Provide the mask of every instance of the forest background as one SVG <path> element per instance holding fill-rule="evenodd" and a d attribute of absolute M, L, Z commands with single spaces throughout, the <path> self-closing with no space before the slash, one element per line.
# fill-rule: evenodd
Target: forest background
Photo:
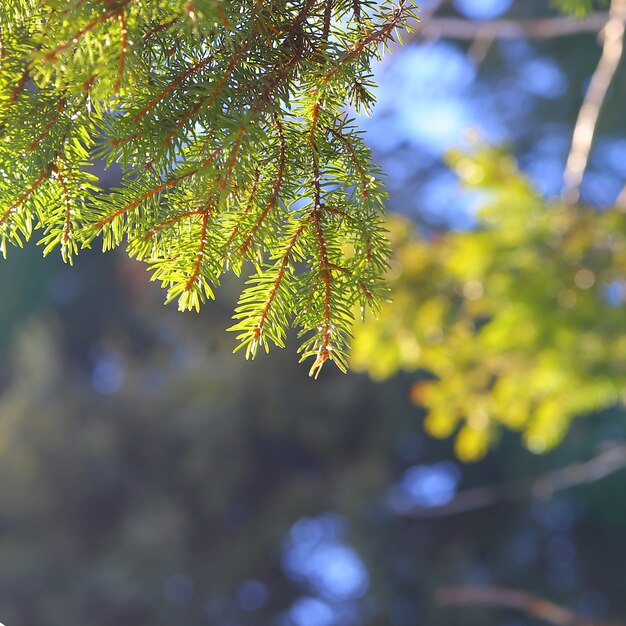
<path fill-rule="evenodd" d="M 541 1 L 453 0 L 423 4 L 424 24 L 376 70 L 379 103 L 373 116 L 359 120 L 387 177 L 391 229 L 395 253 L 390 276 L 393 300 L 381 318 L 357 329 L 353 366 L 370 374 L 326 372 L 313 384 L 291 351 L 279 351 L 253 364 L 232 353 L 234 339 L 226 333 L 238 284 L 224 283 L 220 299 L 193 316 L 162 306 L 162 292 L 146 280 L 144 268 L 120 254 L 84 253 L 72 269 L 32 247 L 13 252 L 0 266 L 0 448 L 0 620 L 7 624 L 283 624 L 291 626 L 458 624 L 476 623 L 509 626 L 537 623 L 538 616 L 573 624 L 626 620 L 624 473 L 610 473 L 625 464 L 623 390 L 624 228 L 619 198 L 626 178 L 625 69 L 618 66 L 603 97 L 593 145 L 580 187 L 564 179 L 574 130 L 603 49 L 597 35 L 607 20 L 606 5 L 578 23 Z M 502 587 L 546 598 L 558 604 L 539 611 L 526 595 L 504 595 Z M 516 604 L 516 608 L 446 606 L 467 596 L 480 604 Z M 115 185 L 118 171 L 99 172 L 106 184 Z M 491 589 L 488 599 L 475 596 L 477 585 Z"/>

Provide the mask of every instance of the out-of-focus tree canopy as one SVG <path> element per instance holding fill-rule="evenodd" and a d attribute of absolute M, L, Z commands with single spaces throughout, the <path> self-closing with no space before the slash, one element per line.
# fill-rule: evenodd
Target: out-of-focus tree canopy
<path fill-rule="evenodd" d="M 352 360 L 357 369 L 366 369 L 376 378 L 386 378 L 401 369 L 421 369 L 430 375 L 420 377 L 411 390 L 412 401 L 430 409 L 425 424 L 429 433 L 443 438 L 458 430 L 455 449 L 461 458 L 472 459 L 482 456 L 502 425 L 523 431 L 526 444 L 536 452 L 543 452 L 560 441 L 572 418 L 619 402 L 626 383 L 626 336 L 624 332 L 624 308 L 626 260 L 626 214 L 619 210 L 598 211 L 592 207 L 543 198 L 520 172 L 511 156 L 494 150 L 478 148 L 474 153 L 452 153 L 449 160 L 463 181 L 481 191 L 481 206 L 474 229 L 437 234 L 429 240 L 418 237 L 415 225 L 403 218 L 390 219 L 393 258 L 390 276 L 393 300 L 384 307 L 381 320 L 370 320 L 358 331 Z"/>
<path fill-rule="evenodd" d="M 389 277 L 392 295 L 379 320 L 370 319 L 356 331 L 353 365 L 381 380 L 403 369 L 420 371 L 410 394 L 414 404 L 427 408 L 426 429 L 437 437 L 455 436 L 457 455 L 466 460 L 481 458 L 504 426 L 522 432 L 526 445 L 535 452 L 547 451 L 561 440 L 572 419 L 623 402 L 626 379 L 626 347 L 624 313 L 626 295 L 625 139 L 623 122 L 624 70 L 620 65 L 626 4 L 615 0 L 607 13 L 595 13 L 580 21 L 561 19 L 536 3 L 489 2 L 483 6 L 459 0 L 451 4 L 469 20 L 450 16 L 448 3 L 430 3 L 431 21 L 403 61 L 423 79 L 419 61 L 430 59 L 439 69 L 445 89 L 433 82 L 422 96 L 419 86 L 393 101 L 382 96 L 386 137 L 372 124 L 374 139 L 390 172 L 391 205 L 410 219 L 389 218 L 393 255 Z M 383 76 L 383 88 L 409 76 L 402 59 Z M 586 16 L 592 3 L 561 2 L 559 8 Z M 411 152 L 423 156 L 407 165 L 402 159 Z M 403 139 L 392 131 L 394 122 L 407 131 Z M 429 104 L 435 104 L 434 118 L 425 115 Z M 481 12 L 492 20 L 480 24 Z M 495 19 L 506 11 L 508 19 Z"/>
<path fill-rule="evenodd" d="M 467 626 L 469 611 L 436 606 L 435 591 L 444 585 L 493 582 L 526 589 L 596 618 L 626 615 L 624 545 L 625 473 L 545 499 L 526 497 L 462 515 L 428 519 L 428 513 L 455 501 L 462 490 L 486 485 L 496 487 L 589 458 L 622 437 L 624 412 L 605 412 L 595 420 L 581 420 L 552 455 L 534 456 L 508 435 L 484 462 L 463 467 L 454 457 L 450 442 L 433 440 L 422 432 L 422 414 L 409 403 L 410 376 L 400 375 L 378 384 L 365 376 L 332 371 L 313 384 L 287 351 L 268 356 L 273 367 L 260 367 L 232 355 L 225 328 L 229 317 L 227 302 L 190 319 L 162 305 L 159 288 L 145 283 L 143 269 L 121 255 L 88 254 L 74 270 L 24 249 L 0 268 L 0 286 L 7 288 L 18 278 L 33 286 L 45 270 L 50 273 L 38 307 L 21 294 L 14 298 L 22 309 L 0 363 L 0 616 L 5 624 L 155 625 L 328 626 Z M 502 611 L 477 609 L 472 615 L 482 626 L 503 626 Z M 224 299 L 235 298 L 237 285 L 227 285 Z"/>

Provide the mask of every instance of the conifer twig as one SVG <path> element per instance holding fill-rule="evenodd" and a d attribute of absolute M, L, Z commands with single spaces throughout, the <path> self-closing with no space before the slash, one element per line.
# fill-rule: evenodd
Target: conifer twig
<path fill-rule="evenodd" d="M 294 249 L 305 229 L 306 222 L 302 222 L 292 236 L 286 249 L 279 263 L 277 272 L 269 294 L 257 324 L 253 331 L 254 337 L 251 349 L 255 350 L 268 319 L 270 311 L 275 300 L 288 268 L 289 262 Z"/>
<path fill-rule="evenodd" d="M 12 92 L 7 104 L 7 108 L 13 106 L 30 78 L 30 71 L 28 66 L 24 69 L 20 78 L 13 88 Z"/>
<path fill-rule="evenodd" d="M 61 241 L 64 246 L 68 244 L 70 239 L 71 223 L 71 202 L 68 188 L 63 174 L 60 167 L 56 164 L 53 167 L 53 173 L 56 177 L 62 190 L 64 206 L 64 222 Z"/>
<path fill-rule="evenodd" d="M 204 259 L 205 252 L 207 227 L 210 216 L 210 209 L 206 209 L 202 212 L 201 227 L 197 253 L 195 262 L 194 263 L 194 267 L 185 285 L 185 291 L 190 291 L 199 276 L 202 263 Z"/>
<path fill-rule="evenodd" d="M 2 226 L 9 218 L 27 199 L 31 197 L 48 177 L 52 171 L 53 164 L 51 163 L 42 169 L 38 177 L 23 193 L 18 199 L 14 201 L 4 213 L 0 217 L 0 226 Z"/>
<path fill-rule="evenodd" d="M 124 71 L 127 48 L 128 43 L 127 38 L 127 29 L 125 13 L 123 10 L 117 15 L 120 29 L 120 50 L 118 66 L 114 87 L 114 93 L 119 92 Z"/>
<path fill-rule="evenodd" d="M 280 191 L 284 181 L 286 162 L 286 143 L 284 134 L 283 125 L 278 115 L 275 115 L 274 120 L 278 130 L 280 144 L 279 149 L 279 160 L 271 195 L 264 209 L 246 239 L 241 248 L 241 254 L 245 255 L 250 246 L 254 240 L 256 234 L 263 224 L 268 215 L 277 204 Z"/>
<path fill-rule="evenodd" d="M 110 214 L 92 226 L 93 230 L 99 230 L 119 217 L 138 207 L 144 201 L 159 194 L 164 191 L 173 187 L 182 181 L 193 177 L 204 167 L 210 163 L 222 151 L 219 147 L 212 155 L 197 167 L 191 170 L 177 176 L 173 176 L 167 179 L 162 183 L 148 190 L 133 200 Z"/>
<path fill-rule="evenodd" d="M 328 257 L 327 245 L 323 225 L 322 214 L 321 175 L 316 154 L 317 150 L 314 139 L 309 139 L 312 150 L 313 183 L 314 191 L 313 208 L 311 213 L 318 247 L 320 276 L 324 287 L 324 307 L 322 333 L 322 338 L 316 358 L 309 371 L 309 376 L 317 378 L 325 362 L 330 358 L 331 342 L 331 270 Z"/>

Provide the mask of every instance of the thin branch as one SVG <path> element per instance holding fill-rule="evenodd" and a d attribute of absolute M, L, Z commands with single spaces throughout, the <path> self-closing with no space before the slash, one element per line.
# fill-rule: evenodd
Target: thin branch
<path fill-rule="evenodd" d="M 71 215 L 72 213 L 70 196 L 68 188 L 62 172 L 58 165 L 54 164 L 52 170 L 56 177 L 62 190 L 65 209 L 64 212 L 64 226 L 63 226 L 61 242 L 64 247 L 68 245 L 71 235 Z"/>
<path fill-rule="evenodd" d="M 321 181 L 321 175 L 317 159 L 317 150 L 314 139 L 311 139 L 313 175 L 312 179 L 314 192 L 314 204 L 311 214 L 313 221 L 315 234 L 319 251 L 320 276 L 324 287 L 324 311 L 322 329 L 322 338 L 316 359 L 309 371 L 309 376 L 317 378 L 324 363 L 330 358 L 331 344 L 331 296 L 332 292 L 331 285 L 331 272 L 323 223 Z"/>
<path fill-rule="evenodd" d="M 327 85 L 337 74 L 343 67 L 350 63 L 359 56 L 364 49 L 373 44 L 379 44 L 394 40 L 392 32 L 398 27 L 401 21 L 405 16 L 408 9 L 405 0 L 402 0 L 401 4 L 397 8 L 388 22 L 379 27 L 376 31 L 370 33 L 350 48 L 339 60 L 336 64 L 324 77 L 322 81 L 322 85 Z"/>
<path fill-rule="evenodd" d="M 322 37 L 321 39 L 325 46 L 327 46 L 329 36 L 331 27 L 331 20 L 332 16 L 333 4 L 332 0 L 327 0 L 325 5 L 324 16 L 324 23 Z"/>
<path fill-rule="evenodd" d="M 146 240 L 151 238 L 159 232 L 164 228 L 170 225 L 187 218 L 199 215 L 202 215 L 207 211 L 203 209 L 195 209 L 190 211 L 180 214 L 174 216 L 158 224 L 150 229 L 144 236 Z"/>
<path fill-rule="evenodd" d="M 565 16 L 526 20 L 505 19 L 482 21 L 472 21 L 461 18 L 447 17 L 435 17 L 423 20 L 416 29 L 413 38 L 445 38 L 472 41 L 478 39 L 509 39 L 530 38 L 541 39 L 575 35 L 583 33 L 598 33 L 606 26 L 610 19 L 608 11 L 590 15 L 586 19 L 575 20 Z"/>
<path fill-rule="evenodd" d="M 618 210 L 622 212 L 626 212 L 626 184 L 620 192 L 615 202 L 615 206 Z"/>
<path fill-rule="evenodd" d="M 500 485 L 494 485 L 469 489 L 459 492 L 451 502 L 439 507 L 414 507 L 401 513 L 407 517 L 428 518 L 442 517 L 480 509 L 504 502 L 531 497 L 548 499 L 556 492 L 597 481 L 626 467 L 626 444 L 618 444 L 610 447 L 588 461 L 569 465 L 563 468 L 549 472 L 535 479 L 511 482 Z"/>
<path fill-rule="evenodd" d="M 8 101 L 7 108 L 9 108 L 15 104 L 27 83 L 30 78 L 30 71 L 28 65 L 24 70 L 20 78 L 12 90 L 11 95 Z"/>
<path fill-rule="evenodd" d="M 144 44 L 152 37 L 156 34 L 168 28 L 174 24 L 177 20 L 177 18 L 173 18 L 163 23 L 159 24 L 151 29 L 143 35 L 142 40 Z"/>
<path fill-rule="evenodd" d="M 423 29 L 427 29 L 429 23 L 439 18 L 435 17 L 439 11 L 447 5 L 448 0 L 434 0 L 433 4 L 428 8 L 420 10 L 419 17 L 416 24 L 414 21 L 414 28 L 405 31 L 404 36 L 404 44 L 408 44 L 411 41 L 419 37 Z M 384 72 L 388 66 L 384 64 L 381 69 Z M 399 41 L 394 44 L 398 47 L 400 47 Z M 433 37 L 438 39 L 438 36 Z"/>
<path fill-rule="evenodd" d="M 178 87 L 190 76 L 202 70 L 212 59 L 212 55 L 208 55 L 205 57 L 198 60 L 187 68 L 173 79 L 169 84 L 146 105 L 134 115 L 133 122 L 136 123 L 163 100 L 168 94 Z"/>
<path fill-rule="evenodd" d="M 601 57 L 593 74 L 583 101 L 574 130 L 571 148 L 569 153 L 563 178 L 562 199 L 569 204 L 574 204 L 580 197 L 580 188 L 586 168 L 600 111 L 605 101 L 608 90 L 616 72 L 622 56 L 624 44 L 624 24 L 626 20 L 626 0 L 612 0 L 609 14 L 610 18 L 603 31 L 603 48 Z"/>
<path fill-rule="evenodd" d="M 206 236 L 211 209 L 207 209 L 202 212 L 201 230 L 200 233 L 198 248 L 193 270 L 186 283 L 185 287 L 185 291 L 190 291 L 200 274 L 205 254 L 205 249 L 207 241 Z"/>
<path fill-rule="evenodd" d="M 279 268 L 274 279 L 272 286 L 256 326 L 252 330 L 254 338 L 251 344 L 251 353 L 255 352 L 264 329 L 269 317 L 270 311 L 278 294 L 279 289 L 287 271 L 289 266 L 289 261 L 297 243 L 305 229 L 306 221 L 303 221 L 291 237 L 287 247 L 284 252 L 278 265 Z"/>
<path fill-rule="evenodd" d="M 220 191 L 224 191 L 229 183 L 237 161 L 237 158 L 242 142 L 244 136 L 247 131 L 247 126 L 243 126 L 239 129 L 231 155 L 223 179 L 219 181 L 218 188 Z"/>
<path fill-rule="evenodd" d="M 157 195 L 164 191 L 173 187 L 182 181 L 191 178 L 197 174 L 201 169 L 205 167 L 223 150 L 219 148 L 212 153 L 213 154 L 196 168 L 179 175 L 167 179 L 162 183 L 140 195 L 140 196 L 107 216 L 98 222 L 92 225 L 92 229 L 100 230 L 117 218 L 125 214 L 134 209 L 148 199 Z"/>
<path fill-rule="evenodd" d="M 236 67 L 249 51 L 254 42 L 254 37 L 251 35 L 240 50 L 231 59 L 227 67 L 221 76 L 217 84 L 210 94 L 206 95 L 201 98 L 188 110 L 181 116 L 173 130 L 171 131 L 166 139 L 165 145 L 169 146 L 180 129 L 196 115 L 200 109 L 207 104 L 212 105 L 214 104 L 230 76 Z M 252 29 L 252 33 L 255 32 L 260 20 L 257 20 Z M 211 54 L 206 58 L 206 62 L 212 59 Z"/>
<path fill-rule="evenodd" d="M 103 10 L 102 14 L 87 24 L 82 28 L 74 33 L 72 36 L 52 50 L 51 50 L 44 55 L 44 61 L 48 62 L 52 62 L 56 61 L 59 55 L 71 46 L 77 43 L 77 41 L 101 24 L 105 23 L 116 16 L 117 12 L 123 10 L 123 7 L 119 9 L 110 9 Z M 128 4 L 130 0 L 128 0 L 124 5 Z"/>
<path fill-rule="evenodd" d="M 48 177 L 52 170 L 53 165 L 51 162 L 41 171 L 38 177 L 26 190 L 0 217 L 0 226 L 3 226 L 4 224 L 11 216 L 27 199 L 31 197 Z"/>
<path fill-rule="evenodd" d="M 359 161 L 353 146 L 348 137 L 347 137 L 337 129 L 333 127 L 328 127 L 331 133 L 336 137 L 344 144 L 352 162 L 358 173 L 361 181 L 361 194 L 364 199 L 368 196 L 368 179 L 362 165 Z"/>
<path fill-rule="evenodd" d="M 63 95 L 59 100 L 53 114 L 41 132 L 32 142 L 28 149 L 29 152 L 34 152 L 41 142 L 47 135 L 59 118 L 67 103 L 67 100 Z"/>
<path fill-rule="evenodd" d="M 175 127 L 169 134 L 164 145 L 169 146 L 176 135 L 183 126 L 198 113 L 199 110 L 207 103 L 213 103 L 221 91 L 230 75 L 247 51 L 243 50 L 232 58 L 214 90 L 209 94 L 203 97 L 199 100 L 184 114 L 180 118 Z M 212 57 L 208 56 L 205 61 L 208 62 Z"/>
<path fill-rule="evenodd" d="M 618 624 L 595 619 L 587 618 L 564 607 L 547 600 L 537 597 L 523 591 L 494 586 L 458 586 L 439 589 L 436 593 L 436 600 L 438 604 L 445 606 L 485 606 L 519 610 L 530 616 L 557 626 L 618 626 Z"/>
<path fill-rule="evenodd" d="M 279 152 L 279 157 L 275 179 L 271 195 L 265 207 L 243 244 L 240 251 L 241 255 L 245 255 L 253 241 L 259 229 L 260 229 L 268 215 L 278 203 L 279 195 L 285 178 L 287 146 L 282 123 L 278 115 L 275 114 L 274 119 L 278 132 L 280 145 Z"/>
<path fill-rule="evenodd" d="M 260 175 L 260 169 L 256 168 L 255 174 L 248 201 L 245 208 L 241 214 L 241 218 L 245 216 L 251 211 L 257 192 Z M 230 245 L 239 232 L 241 227 L 241 219 L 239 220 L 235 225 L 227 240 L 222 252 L 222 260 L 224 260 L 230 251 Z"/>

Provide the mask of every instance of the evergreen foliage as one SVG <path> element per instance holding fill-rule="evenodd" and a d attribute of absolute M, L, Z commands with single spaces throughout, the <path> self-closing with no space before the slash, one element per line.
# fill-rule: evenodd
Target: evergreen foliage
<path fill-rule="evenodd" d="M 5 256 L 9 244 L 21 246 L 37 230 L 45 253 L 57 248 L 70 264 L 77 252 L 100 238 L 104 251 L 126 242 L 128 254 L 147 263 L 154 279 L 167 288 L 167 301 L 177 300 L 180 310 L 199 309 L 229 268 L 239 275 L 248 263 L 254 269 L 235 312 L 237 336 L 248 357 L 254 357 L 259 346 L 284 345 L 286 329 L 293 323 L 303 338 L 302 359 L 313 357 L 312 375 L 330 358 L 343 370 L 355 309 L 378 306 L 388 251 L 381 224 L 382 188 L 362 137 L 349 119 L 345 106 L 368 110 L 372 102 L 370 65 L 415 14 L 411 1 L 335 0 L 157 0 L 7 0 L 0 11 L 0 247 Z M 125 170 L 122 188 L 103 193 L 89 169 L 97 159 L 120 163 Z"/>

